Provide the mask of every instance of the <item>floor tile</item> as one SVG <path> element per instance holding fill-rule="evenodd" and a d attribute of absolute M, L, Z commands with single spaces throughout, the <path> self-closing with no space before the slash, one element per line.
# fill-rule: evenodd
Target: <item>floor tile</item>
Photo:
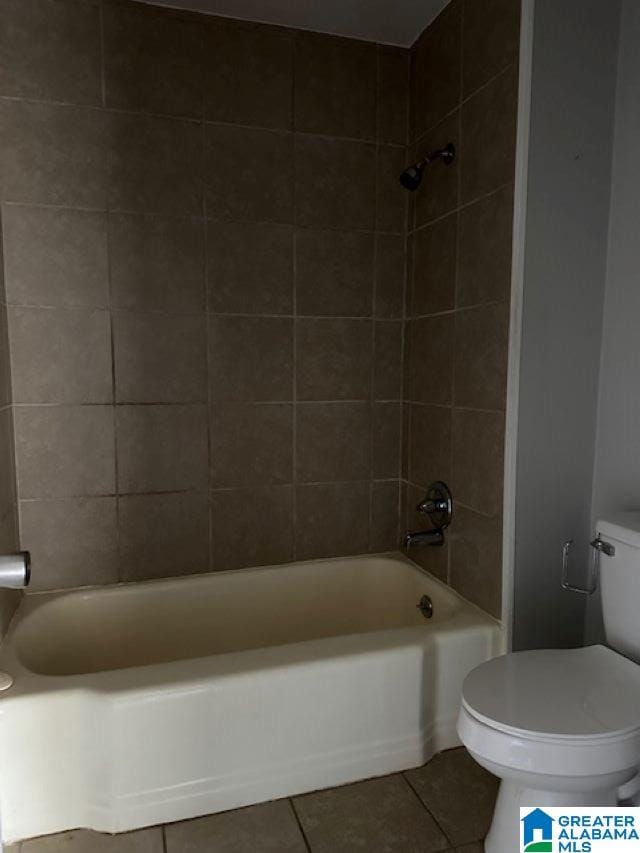
<path fill-rule="evenodd" d="M 154 828 L 116 835 L 110 835 L 84 830 L 76 830 L 59 834 L 23 841 L 19 853 L 163 853 L 163 844 L 162 831 L 159 826 Z"/>
<path fill-rule="evenodd" d="M 447 840 L 400 775 L 393 775 L 299 797 L 294 800 L 294 805 L 309 844 L 313 853 L 352 853 L 359 850 L 368 853 L 434 853 L 448 848 Z"/>
<path fill-rule="evenodd" d="M 489 828 L 498 788 L 498 781 L 475 762 L 463 748 L 440 753 L 424 767 L 409 771 L 404 775 L 431 812 L 454 845 L 463 845 L 478 841 L 484 838 Z"/>
<path fill-rule="evenodd" d="M 166 838 L 166 853 L 306 853 L 307 849 L 289 801 L 281 800 L 170 825 L 165 828 Z"/>

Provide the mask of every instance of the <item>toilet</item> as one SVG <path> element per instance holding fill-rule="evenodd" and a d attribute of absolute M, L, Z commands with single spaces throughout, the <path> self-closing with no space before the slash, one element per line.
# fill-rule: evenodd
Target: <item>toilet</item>
<path fill-rule="evenodd" d="M 542 806 L 612 806 L 640 791 L 640 530 L 640 513 L 629 513 L 598 524 L 598 534 L 616 550 L 612 556 L 601 555 L 600 580 L 605 631 L 609 646 L 516 652 L 493 659 L 470 672 L 463 685 L 457 733 L 475 761 L 502 780 L 490 830 L 485 842 L 485 853 L 513 853 L 520 845 L 519 808 Z"/>

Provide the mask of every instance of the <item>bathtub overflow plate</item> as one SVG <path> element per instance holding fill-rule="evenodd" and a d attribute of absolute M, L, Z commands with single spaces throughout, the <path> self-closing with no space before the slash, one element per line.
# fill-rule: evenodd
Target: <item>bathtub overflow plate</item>
<path fill-rule="evenodd" d="M 433 607 L 433 603 L 430 597 L 426 594 L 421 597 L 419 602 L 416 606 L 421 612 L 425 619 L 429 619 L 433 617 L 434 608 Z"/>
<path fill-rule="evenodd" d="M 12 676 L 7 673 L 0 672 L 0 692 L 9 689 L 13 684 L 13 680 Z"/>

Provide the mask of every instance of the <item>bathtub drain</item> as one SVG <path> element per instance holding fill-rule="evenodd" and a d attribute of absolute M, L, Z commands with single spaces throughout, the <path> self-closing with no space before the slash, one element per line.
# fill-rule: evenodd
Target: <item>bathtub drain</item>
<path fill-rule="evenodd" d="M 433 602 L 429 596 L 425 594 L 421 598 L 419 602 L 416 606 L 421 612 L 425 619 L 429 619 L 433 617 L 434 610 L 433 606 Z"/>

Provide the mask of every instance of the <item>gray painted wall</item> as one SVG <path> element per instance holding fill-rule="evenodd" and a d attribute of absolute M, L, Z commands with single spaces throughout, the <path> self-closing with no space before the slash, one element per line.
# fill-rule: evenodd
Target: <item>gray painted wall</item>
<path fill-rule="evenodd" d="M 612 0 L 537 0 L 535 10 L 521 357 L 516 496 L 515 600 L 513 646 L 519 648 L 581 645 L 584 631 L 585 598 L 562 591 L 560 584 L 561 546 L 570 537 L 583 545 L 575 553 L 575 582 L 584 582 L 591 518 L 591 493 L 594 459 L 605 274 L 620 2 Z"/>
<path fill-rule="evenodd" d="M 638 154 L 640 147 L 640 60 L 640 4 L 635 0 L 623 0 L 616 108 L 609 242 L 599 399 L 597 452 L 593 488 L 593 520 L 620 511 L 640 508 L 640 161 Z M 599 597 L 589 602 L 587 639 L 594 642 L 601 638 L 601 618 Z"/>

